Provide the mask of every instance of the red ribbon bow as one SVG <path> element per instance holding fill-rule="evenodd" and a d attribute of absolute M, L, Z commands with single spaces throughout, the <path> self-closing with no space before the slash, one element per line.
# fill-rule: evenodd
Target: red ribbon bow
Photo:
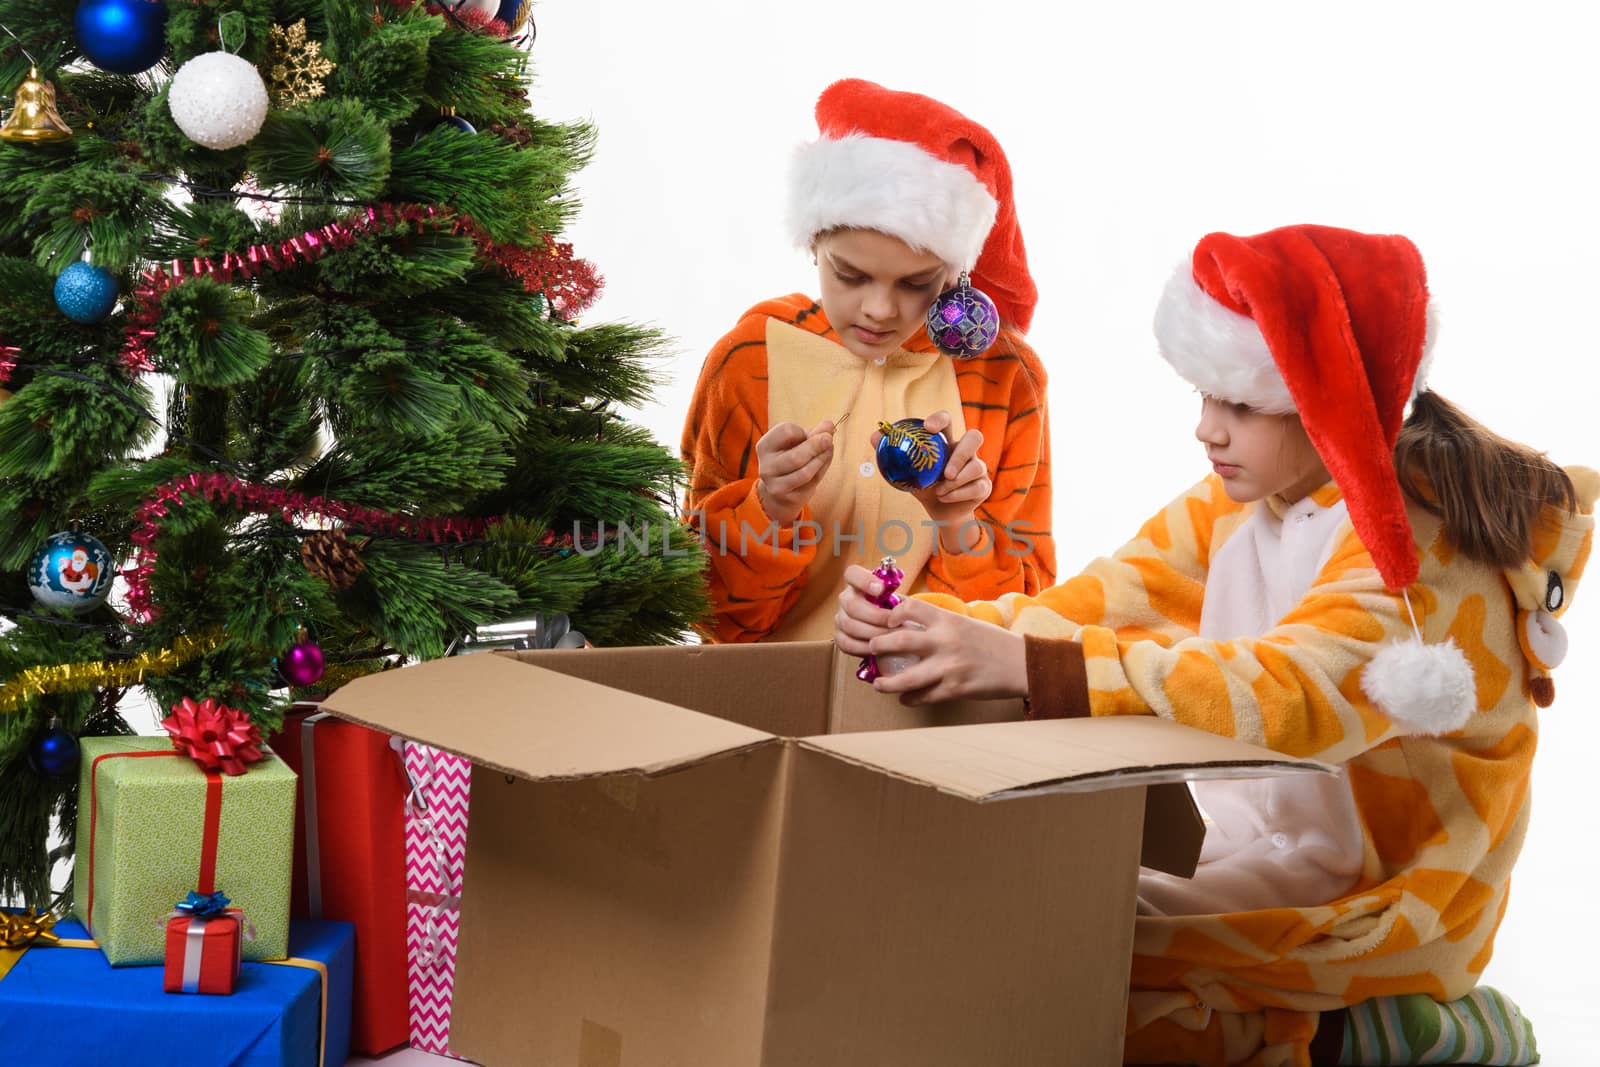
<path fill-rule="evenodd" d="M 247 769 L 245 764 L 263 759 L 259 730 L 247 713 L 218 703 L 210 698 L 197 705 L 191 698 L 185 697 L 161 724 L 171 735 L 179 752 L 192 758 L 205 771 L 219 771 L 231 776 L 243 775 Z"/>

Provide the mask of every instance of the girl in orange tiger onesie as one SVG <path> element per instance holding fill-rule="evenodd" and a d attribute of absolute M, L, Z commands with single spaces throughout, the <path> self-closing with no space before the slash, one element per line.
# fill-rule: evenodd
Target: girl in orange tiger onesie
<path fill-rule="evenodd" d="M 847 565 L 895 555 L 908 589 L 939 591 L 969 600 L 1040 591 L 1054 580 L 1045 371 L 1024 340 L 1036 299 L 1012 198 L 1007 158 L 987 130 L 933 99 L 850 79 L 826 88 L 815 107 L 821 138 L 798 152 L 789 183 L 789 227 L 795 241 L 813 252 L 820 272 L 820 300 L 795 294 L 757 304 L 710 350 L 685 422 L 682 453 L 691 475 L 686 507 L 708 553 L 715 614 L 705 634 L 716 641 L 824 639 L 831 635 L 835 594 Z M 1003 324 L 999 337 L 983 355 L 957 363 L 939 353 L 923 330 L 928 306 L 964 272 L 995 301 Z M 887 485 L 874 463 L 878 424 L 925 416 L 928 427 L 954 442 L 941 480 L 911 495 Z"/>
<path fill-rule="evenodd" d="M 1167 287 L 1155 320 L 1162 355 L 1204 396 L 1197 432 L 1215 472 L 1157 514 L 1119 551 L 1045 593 L 970 605 L 935 595 L 886 612 L 869 604 L 878 583 L 865 569 L 848 573 L 835 637 L 846 652 L 919 655 L 921 662 L 873 684 L 913 702 L 964 696 L 1026 696 L 1031 716 L 1152 714 L 1337 766 L 1328 777 L 1195 786 L 1211 825 L 1194 879 L 1142 872 L 1125 1057 L 1131 1063 L 1291 1065 L 1536 1062 L 1531 1028 L 1507 997 L 1475 985 L 1488 960 L 1526 828 L 1538 707 L 1554 699 L 1550 672 L 1566 652 L 1561 622 L 1591 547 L 1600 473 L 1556 466 L 1539 453 L 1496 437 L 1422 385 L 1422 370 L 1433 336 L 1422 258 L 1406 238 L 1299 225 L 1247 238 L 1210 234 Z"/>

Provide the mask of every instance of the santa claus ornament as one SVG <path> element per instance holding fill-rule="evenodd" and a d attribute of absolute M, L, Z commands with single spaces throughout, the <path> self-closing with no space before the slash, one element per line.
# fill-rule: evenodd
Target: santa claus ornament
<path fill-rule="evenodd" d="M 90 612 L 104 603 L 109 593 L 114 574 L 112 557 L 104 545 L 94 537 L 74 531 L 65 531 L 52 534 L 31 559 L 27 572 L 30 593 L 44 606 L 79 614 Z"/>

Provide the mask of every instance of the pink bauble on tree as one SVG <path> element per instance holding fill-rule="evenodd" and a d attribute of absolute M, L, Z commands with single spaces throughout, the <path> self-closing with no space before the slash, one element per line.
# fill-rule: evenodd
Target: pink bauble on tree
<path fill-rule="evenodd" d="M 279 661 L 279 673 L 292 687 L 307 687 L 316 683 L 324 673 L 325 663 L 323 652 L 317 644 L 308 640 L 302 640 L 289 647 Z"/>

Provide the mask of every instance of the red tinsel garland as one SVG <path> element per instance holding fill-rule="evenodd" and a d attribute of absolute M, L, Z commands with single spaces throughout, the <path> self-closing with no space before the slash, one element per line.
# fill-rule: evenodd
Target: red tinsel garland
<path fill-rule="evenodd" d="M 251 246 L 244 253 L 226 252 L 218 259 L 195 257 L 187 261 L 175 259 L 167 266 L 146 271 L 133 294 L 133 310 L 128 314 L 120 360 L 130 374 L 146 373 L 155 369 L 148 350 L 160 315 L 161 298 L 169 289 L 198 277 L 210 277 L 225 283 L 318 260 L 331 248 L 342 249 L 353 246 L 360 237 L 380 227 L 406 221 L 421 229 L 428 225 L 449 222 L 443 210 L 429 206 L 380 204 L 362 209 L 346 219 L 317 228 L 282 242 Z"/>
<path fill-rule="evenodd" d="M 571 245 L 546 235 L 538 246 L 525 247 L 498 245 L 473 220 L 446 207 L 410 204 L 399 205 L 384 203 L 363 208 L 346 218 L 280 242 L 251 246 L 242 253 L 226 252 L 219 258 L 173 259 L 169 264 L 146 271 L 133 293 L 120 358 L 130 376 L 155 370 L 148 347 L 155 336 L 165 292 L 197 277 L 209 277 L 226 283 L 317 261 L 330 249 L 343 250 L 382 227 L 409 223 L 419 232 L 429 227 L 450 228 L 452 232 L 469 234 L 477 245 L 480 256 L 519 280 L 528 292 L 541 294 L 557 313 L 570 320 L 597 299 L 602 282 L 590 263 L 573 258 Z"/>
<path fill-rule="evenodd" d="M 127 607 L 138 622 L 154 620 L 157 611 L 150 588 L 156 555 L 154 544 L 170 506 L 179 506 L 186 495 L 224 502 L 241 510 L 261 513 L 279 511 L 286 522 L 295 522 L 297 517 L 313 517 L 336 521 L 368 532 L 441 543 L 477 537 L 499 520 L 452 517 L 420 517 L 372 509 L 270 486 L 247 483 L 226 474 L 213 472 L 184 475 L 161 486 L 135 510 L 138 524 L 129 539 L 136 549 L 128 565 L 121 573 L 128 583 Z"/>
<path fill-rule="evenodd" d="M 519 280 L 527 291 L 540 294 L 556 314 L 569 322 L 597 300 L 603 288 L 603 280 L 591 262 L 573 257 L 573 246 L 547 235 L 540 246 L 528 247 L 495 245 L 473 225 L 473 235 L 478 241 L 481 255 L 510 276 Z"/>

